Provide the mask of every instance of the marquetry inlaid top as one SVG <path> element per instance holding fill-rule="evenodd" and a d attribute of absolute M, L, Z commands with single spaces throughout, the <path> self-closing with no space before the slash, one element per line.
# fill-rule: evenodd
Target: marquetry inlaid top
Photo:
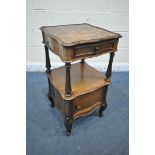
<path fill-rule="evenodd" d="M 50 26 L 44 26 L 40 28 L 46 35 L 50 36 L 55 39 L 61 44 L 64 46 L 71 46 L 83 43 L 88 43 L 105 40 L 110 39 L 120 38 L 121 36 L 120 34 L 109 31 L 102 28 L 96 27 L 85 23 L 83 24 L 74 24 L 68 25 Z"/>

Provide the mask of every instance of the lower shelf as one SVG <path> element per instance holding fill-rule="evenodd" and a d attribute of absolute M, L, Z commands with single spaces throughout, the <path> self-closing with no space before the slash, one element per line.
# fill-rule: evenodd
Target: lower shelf
<path fill-rule="evenodd" d="M 60 67 L 52 70 L 52 72 L 48 73 L 47 74 L 49 78 L 51 83 L 60 93 L 65 100 L 71 100 L 76 97 L 83 94 L 90 92 L 102 87 L 102 86 L 107 85 L 111 82 L 105 80 L 105 75 L 101 73 L 92 67 L 87 64 L 88 63 L 83 64 L 79 63 L 76 63 L 71 65 L 71 79 L 72 93 L 70 97 L 66 97 L 65 94 L 65 75 L 66 75 L 65 71 L 65 67 Z"/>

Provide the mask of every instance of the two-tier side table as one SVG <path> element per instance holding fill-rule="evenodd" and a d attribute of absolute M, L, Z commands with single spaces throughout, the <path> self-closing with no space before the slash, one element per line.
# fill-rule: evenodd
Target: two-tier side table
<path fill-rule="evenodd" d="M 107 106 L 106 97 L 108 86 L 111 82 L 110 78 L 112 70 L 112 64 L 114 55 L 117 50 L 118 41 L 121 36 L 120 34 L 111 32 L 107 30 L 84 23 L 85 24 L 58 25 L 60 26 L 44 26 L 40 28 L 42 32 L 43 41 L 45 49 L 46 59 L 46 64 L 49 89 L 48 98 L 50 101 L 52 107 L 56 107 L 63 113 L 64 117 L 64 124 L 66 128 L 66 134 L 70 135 L 72 127 L 73 120 L 80 116 L 84 116 L 89 114 L 97 108 L 99 107 L 99 116 L 102 117 L 102 113 Z M 110 53 L 109 63 L 105 75 L 88 65 L 85 61 L 86 58 L 96 57 L 106 53 Z M 49 50 L 59 56 L 66 65 L 58 68 L 51 69 L 49 54 Z M 71 64 L 73 62 L 78 60 L 82 60 L 80 62 Z"/>

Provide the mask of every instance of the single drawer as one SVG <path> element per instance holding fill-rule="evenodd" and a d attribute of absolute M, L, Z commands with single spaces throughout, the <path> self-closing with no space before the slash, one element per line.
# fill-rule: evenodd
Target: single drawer
<path fill-rule="evenodd" d="M 77 58 L 87 56 L 102 54 L 102 53 L 107 52 L 114 50 L 114 45 L 115 41 L 114 40 L 110 40 L 110 41 L 95 43 L 94 45 L 93 43 L 91 44 L 83 45 L 74 47 L 73 49 L 74 51 L 74 58 Z"/>

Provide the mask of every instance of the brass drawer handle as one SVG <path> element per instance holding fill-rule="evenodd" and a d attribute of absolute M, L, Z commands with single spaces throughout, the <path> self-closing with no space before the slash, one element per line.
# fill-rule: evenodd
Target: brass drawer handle
<path fill-rule="evenodd" d="M 101 49 L 99 47 L 95 46 L 95 51 L 99 51 Z"/>

